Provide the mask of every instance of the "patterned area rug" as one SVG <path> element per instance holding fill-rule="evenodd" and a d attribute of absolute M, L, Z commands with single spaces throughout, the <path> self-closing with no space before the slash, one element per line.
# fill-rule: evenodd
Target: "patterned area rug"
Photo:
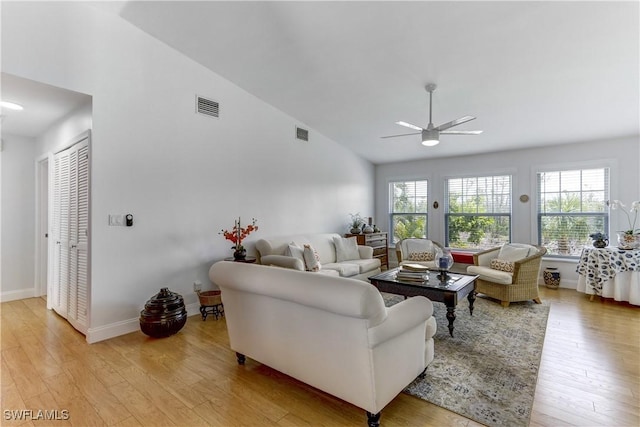
<path fill-rule="evenodd" d="M 470 316 L 466 299 L 458 304 L 456 311 L 454 337 L 449 336 L 444 303 L 434 303 L 434 313 L 438 326 L 435 342 L 435 357 L 427 370 L 425 379 L 415 381 L 406 388 L 405 392 L 488 426 L 527 426 L 529 422 L 550 306 L 544 304 L 540 305 L 532 302 L 513 303 L 507 308 L 503 308 L 500 303 L 478 296 L 474 305 L 474 314 Z M 386 304 L 390 306 L 403 300 L 402 296 L 383 294 Z"/>

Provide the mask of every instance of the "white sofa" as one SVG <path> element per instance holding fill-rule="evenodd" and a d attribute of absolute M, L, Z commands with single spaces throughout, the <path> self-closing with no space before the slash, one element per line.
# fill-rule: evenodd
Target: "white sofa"
<path fill-rule="evenodd" d="M 309 245 L 317 252 L 321 266 L 319 273 L 326 274 L 357 279 L 366 281 L 370 277 L 381 272 L 381 264 L 379 259 L 373 257 L 373 248 L 368 246 L 360 246 L 356 244 L 357 252 L 354 256 L 341 257 L 336 248 L 335 239 L 344 239 L 337 233 L 319 233 L 317 234 L 310 234 L 276 237 L 258 240 L 255 245 L 258 257 L 258 263 L 265 265 L 270 265 L 303 271 L 307 270 L 303 258 L 288 255 L 289 245 L 293 244 L 301 248 L 305 245 Z M 356 237 L 349 238 L 354 242 Z"/>
<path fill-rule="evenodd" d="M 222 261 L 210 267 L 209 277 L 221 290 L 231 348 L 236 352 L 239 364 L 244 364 L 246 356 L 350 403 L 367 411 L 370 425 L 378 425 L 381 410 L 410 383 L 423 372 L 434 357 L 434 336 L 436 327 L 431 300 L 423 297 L 409 298 L 389 308 L 385 307 L 382 296 L 374 286 L 363 281 L 259 265 Z"/>

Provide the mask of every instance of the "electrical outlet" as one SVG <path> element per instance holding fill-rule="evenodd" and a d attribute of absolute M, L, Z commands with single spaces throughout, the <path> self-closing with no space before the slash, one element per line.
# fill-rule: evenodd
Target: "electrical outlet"
<path fill-rule="evenodd" d="M 197 292 L 202 290 L 202 283 L 199 281 L 195 281 L 193 284 L 194 292 Z"/>

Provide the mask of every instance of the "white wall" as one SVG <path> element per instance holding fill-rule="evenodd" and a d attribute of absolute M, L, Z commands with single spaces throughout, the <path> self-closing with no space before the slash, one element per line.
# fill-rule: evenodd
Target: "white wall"
<path fill-rule="evenodd" d="M 611 199 L 619 199 L 628 203 L 635 200 L 640 200 L 640 189 L 636 184 L 640 179 L 640 173 L 637 160 L 640 153 L 640 142 L 636 137 L 615 140 L 567 144 L 541 148 L 518 150 L 489 154 L 378 165 L 376 169 L 376 216 L 379 226 L 387 232 L 389 225 L 388 216 L 389 200 L 388 189 L 390 181 L 409 179 L 427 179 L 429 183 L 429 192 L 430 206 L 435 201 L 439 201 L 439 208 L 435 209 L 431 206 L 428 213 L 428 236 L 434 240 L 444 242 L 444 181 L 447 177 L 498 174 L 513 174 L 512 242 L 537 242 L 537 234 L 533 226 L 536 222 L 536 171 L 541 168 L 574 166 L 581 167 L 591 164 L 604 162 L 611 167 L 610 185 L 611 191 Z M 562 277 L 562 286 L 575 288 L 578 279 L 575 270 L 576 260 L 554 261 L 547 257 L 541 267 L 554 266 L 560 269 Z M 610 226 L 615 240 L 615 230 L 625 229 L 625 218 L 613 211 L 610 218 Z M 529 202 L 523 203 L 517 200 L 522 193 L 530 196 Z"/>
<path fill-rule="evenodd" d="M 87 103 L 81 106 L 53 125 L 42 134 L 36 138 L 36 154 L 40 156 L 48 154 L 54 154 L 68 147 L 76 137 L 85 132 L 92 129 L 92 105 L 90 97 Z"/>
<path fill-rule="evenodd" d="M 2 209 L 1 222 L 1 251 L 2 259 L 0 300 L 5 301 L 30 297 L 34 297 L 35 239 L 34 229 L 35 219 L 35 148 L 36 144 L 34 139 L 10 135 L 2 135 L 3 143 L 1 174 L 1 205 Z"/>
<path fill-rule="evenodd" d="M 230 243 L 217 234 L 223 228 L 231 228 L 235 217 L 257 218 L 259 230 L 249 238 L 248 243 L 262 237 L 299 232 L 344 231 L 350 211 L 370 215 L 373 210 L 374 166 L 311 129 L 310 143 L 294 141 L 294 125 L 305 126 L 118 18 L 78 3 L 29 3 L 11 2 L 2 4 L 2 68 L 7 73 L 92 95 L 92 239 L 91 304 L 89 342 L 137 329 L 137 317 L 146 300 L 166 285 L 184 296 L 187 304 L 196 302 L 192 283 L 197 280 L 209 284 L 207 272 L 212 262 L 231 255 Z M 195 94 L 212 98 L 221 103 L 220 119 L 212 119 L 194 113 Z M 133 213 L 135 225 L 131 228 L 107 226 L 109 213 Z"/>

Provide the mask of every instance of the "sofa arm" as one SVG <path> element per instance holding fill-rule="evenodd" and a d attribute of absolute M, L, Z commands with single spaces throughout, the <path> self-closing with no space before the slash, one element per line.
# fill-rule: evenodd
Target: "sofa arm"
<path fill-rule="evenodd" d="M 405 300 L 387 309 L 387 317 L 383 322 L 369 329 L 369 346 L 373 348 L 397 336 L 421 323 L 426 323 L 433 313 L 433 305 L 431 301 L 425 297 L 417 296 Z"/>
<path fill-rule="evenodd" d="M 369 246 L 363 246 L 359 245 L 358 248 L 360 259 L 372 259 L 373 257 L 373 248 Z"/>
<path fill-rule="evenodd" d="M 303 261 L 297 258 L 288 256 L 280 255 L 268 255 L 261 257 L 261 265 L 271 265 L 279 267 L 286 268 L 303 271 L 305 270 L 305 267 Z"/>

